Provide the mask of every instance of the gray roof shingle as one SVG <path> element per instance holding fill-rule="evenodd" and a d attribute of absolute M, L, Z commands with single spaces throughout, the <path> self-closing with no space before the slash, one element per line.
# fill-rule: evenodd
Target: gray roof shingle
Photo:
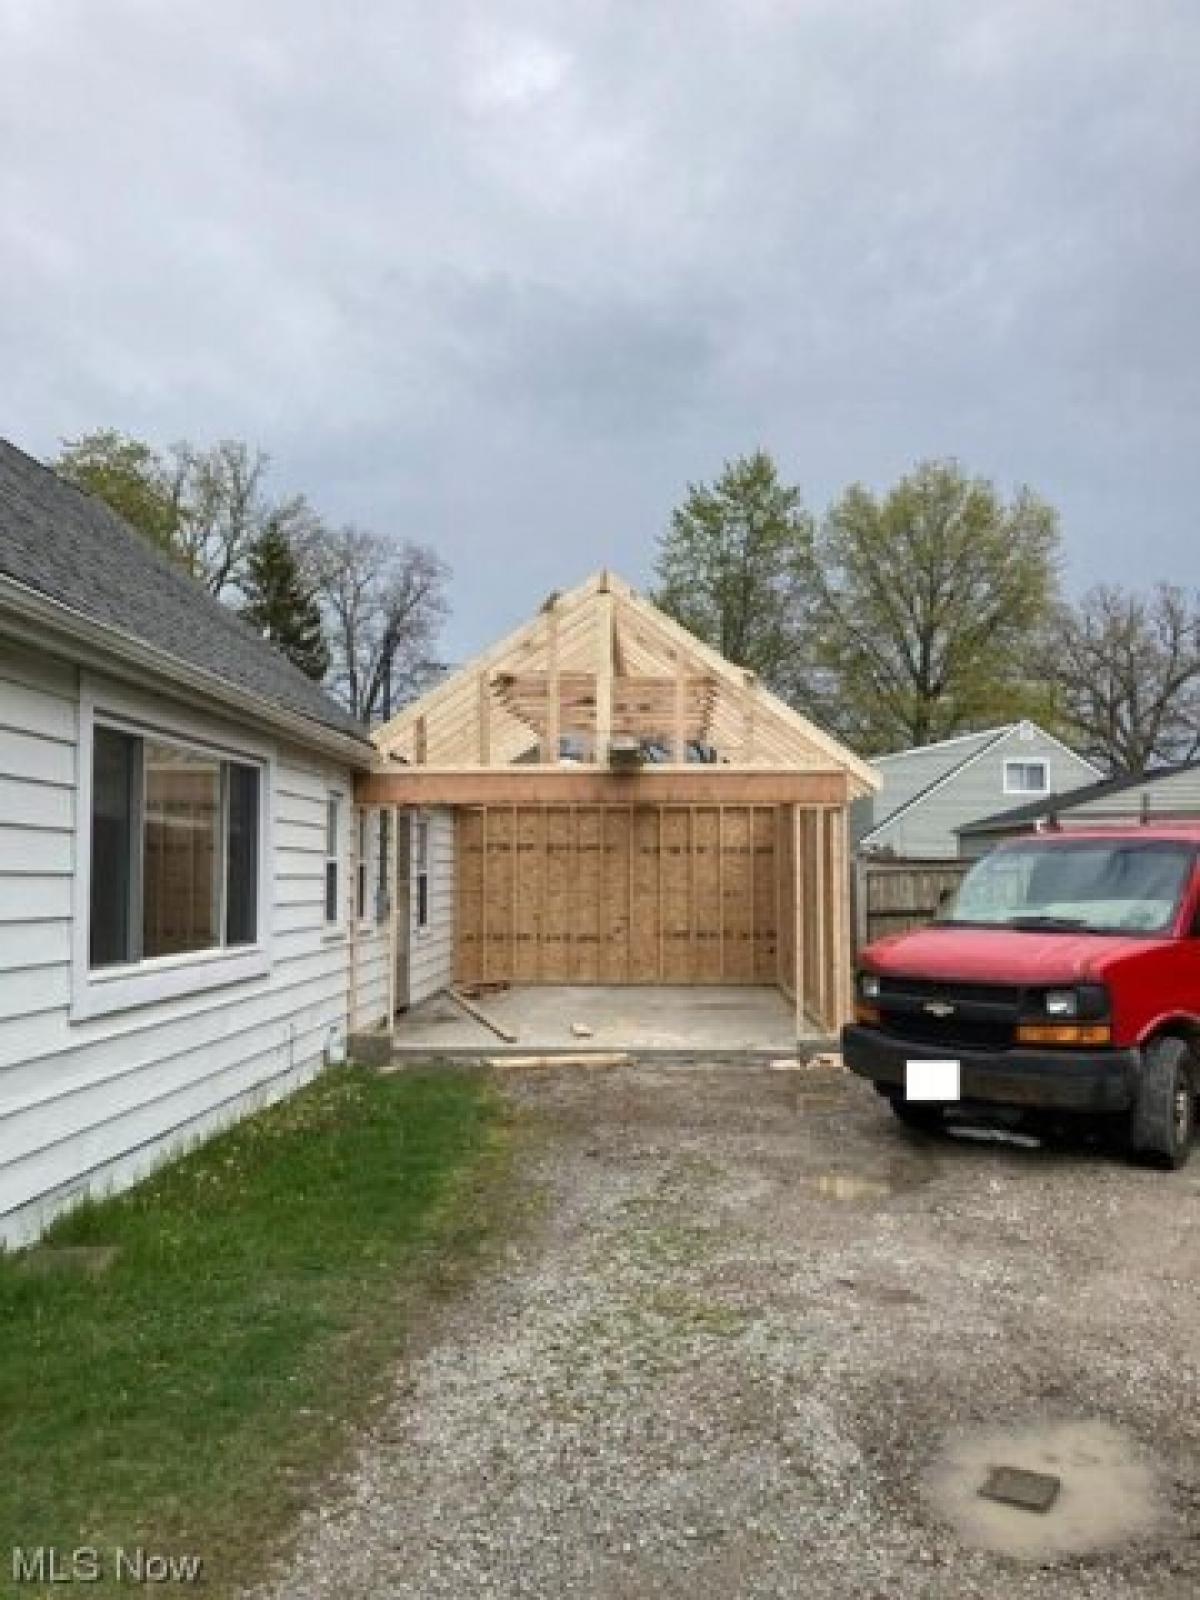
<path fill-rule="evenodd" d="M 1158 781 L 1198 769 L 1200 762 L 1194 761 L 1155 768 L 1139 776 L 1120 775 L 1107 778 L 1057 794 L 1046 794 L 1033 801 L 974 820 L 955 829 L 959 835 L 972 835 L 1004 830 L 1011 826 L 1035 821 L 1050 814 L 1073 810 L 1084 804 L 1142 789 Z"/>
<path fill-rule="evenodd" d="M 233 688 L 258 697 L 327 729 L 366 740 L 366 730 L 284 655 L 101 502 L 79 490 L 6 441 L 0 439 L 0 572 L 96 623 L 119 630 L 191 667 L 211 673 Z"/>

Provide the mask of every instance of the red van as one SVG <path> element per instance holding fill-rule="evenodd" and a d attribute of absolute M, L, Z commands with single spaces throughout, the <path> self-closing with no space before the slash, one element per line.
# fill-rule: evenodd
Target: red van
<path fill-rule="evenodd" d="M 932 925 L 877 941 L 862 952 L 856 978 L 855 1022 L 842 1031 L 846 1064 L 873 1082 L 902 1122 L 927 1129 L 942 1121 L 946 1104 L 907 1098 L 909 1062 L 956 1061 L 963 1108 L 1118 1115 L 1125 1121 L 1131 1153 L 1147 1163 L 1176 1169 L 1188 1160 L 1200 1083 L 1200 822 L 1049 831 L 1001 845 L 973 866 Z"/>

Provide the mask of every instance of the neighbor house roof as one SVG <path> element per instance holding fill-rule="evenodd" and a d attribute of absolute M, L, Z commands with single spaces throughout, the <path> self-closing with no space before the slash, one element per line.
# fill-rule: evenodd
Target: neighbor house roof
<path fill-rule="evenodd" d="M 1041 819 L 1099 801 L 1143 790 L 1159 781 L 1192 771 L 1200 771 L 1200 761 L 1161 767 L 1138 776 L 1122 775 L 1105 779 L 1058 794 L 1046 794 L 1033 801 L 959 826 L 954 831 L 960 835 L 974 836 L 1008 832 L 1025 824 L 1033 824 Z"/>
<path fill-rule="evenodd" d="M 886 784 L 880 804 L 888 808 L 872 818 L 872 826 L 859 841 L 860 846 L 869 844 L 874 837 L 967 769 L 988 752 L 1010 739 L 1024 728 L 1059 746 L 1095 772 L 1095 766 L 1037 724 L 1023 720 L 874 758 L 872 764 L 881 765 L 891 762 L 904 762 L 904 776 L 899 782 L 885 765 Z"/>
<path fill-rule="evenodd" d="M 170 677 L 172 668 L 213 681 L 225 691 L 279 710 L 323 730 L 366 743 L 366 730 L 282 653 L 99 500 L 79 490 L 6 441 L 0 440 L 0 576 L 108 632 L 113 640 L 135 641 L 160 657 L 163 673 Z"/>

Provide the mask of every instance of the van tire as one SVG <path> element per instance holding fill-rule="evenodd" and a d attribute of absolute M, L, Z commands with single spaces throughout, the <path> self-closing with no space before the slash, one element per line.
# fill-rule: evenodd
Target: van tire
<path fill-rule="evenodd" d="M 1164 1037 L 1150 1043 L 1143 1051 L 1130 1121 L 1129 1141 L 1132 1158 L 1138 1163 L 1168 1170 L 1180 1169 L 1188 1160 L 1196 1119 L 1195 1061 L 1187 1043 L 1180 1038 Z"/>

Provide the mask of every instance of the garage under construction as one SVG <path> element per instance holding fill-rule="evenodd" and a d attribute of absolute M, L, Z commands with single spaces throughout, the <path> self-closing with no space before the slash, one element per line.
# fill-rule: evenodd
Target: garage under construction
<path fill-rule="evenodd" d="M 458 671 L 378 730 L 379 767 L 358 789 L 359 804 L 394 811 L 400 873 L 394 952 L 398 1006 L 429 990 L 413 979 L 430 969 L 446 983 L 534 985 L 771 985 L 783 990 L 794 1008 L 798 1037 L 830 1032 L 845 1018 L 851 998 L 847 805 L 878 786 L 872 770 L 853 753 L 607 572 L 569 592 L 550 596 L 530 622 Z"/>

